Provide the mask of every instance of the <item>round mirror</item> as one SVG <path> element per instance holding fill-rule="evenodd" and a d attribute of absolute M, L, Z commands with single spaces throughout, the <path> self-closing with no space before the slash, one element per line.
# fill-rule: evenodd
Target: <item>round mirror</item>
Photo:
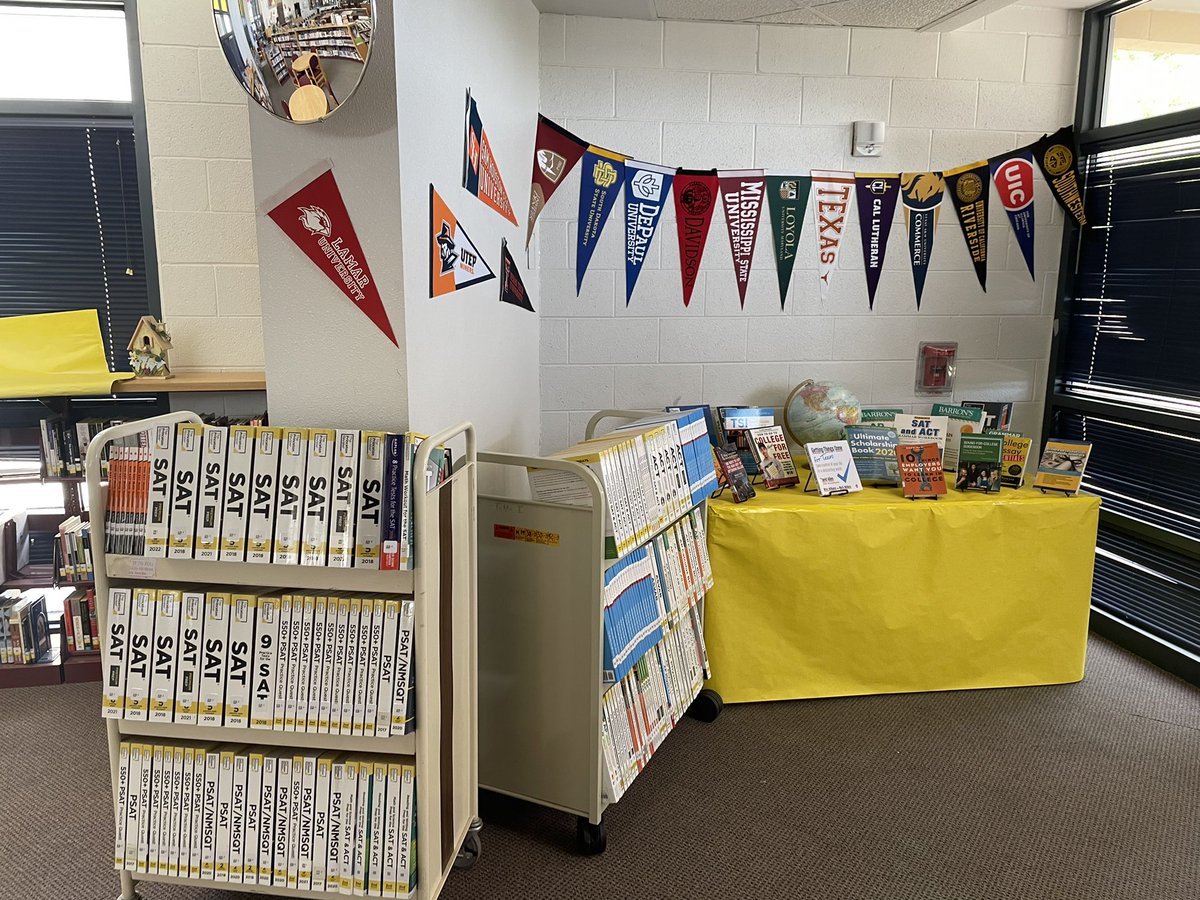
<path fill-rule="evenodd" d="M 374 23 L 373 0 L 201 0 L 212 5 L 215 25 L 220 45 L 235 77 L 254 101 L 278 118 L 304 123 L 317 122 L 332 114 L 355 91 L 368 61 Z"/>

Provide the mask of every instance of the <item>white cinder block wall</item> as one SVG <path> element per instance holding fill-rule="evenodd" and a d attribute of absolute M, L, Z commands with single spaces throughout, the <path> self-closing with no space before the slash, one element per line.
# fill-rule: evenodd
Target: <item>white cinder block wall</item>
<path fill-rule="evenodd" d="M 845 382 L 866 403 L 927 411 L 930 400 L 913 396 L 915 357 L 919 340 L 957 340 L 959 345 L 958 399 L 1016 400 L 1016 427 L 1036 436 L 1040 430 L 1063 216 L 1038 176 L 1035 280 L 1031 281 L 1003 210 L 992 193 L 987 294 L 980 291 L 955 214 L 947 200 L 937 232 L 922 307 L 918 314 L 899 211 L 872 314 L 868 308 L 857 216 L 853 211 L 828 301 L 819 301 L 811 204 L 785 312 L 781 315 L 769 223 L 762 222 L 744 310 L 740 310 L 723 212 L 716 213 L 690 309 L 683 308 L 673 208 L 669 204 L 629 307 L 624 303 L 623 214 L 614 209 L 577 299 L 574 275 L 579 168 L 557 191 L 539 220 L 535 242 L 540 273 L 542 448 L 550 452 L 580 438 L 587 420 L 596 408 L 658 407 L 675 402 L 782 404 L 790 388 L 807 377 Z M 890 172 L 947 168 L 1016 148 L 1072 120 L 1081 14 L 1057 9 L 1011 7 L 961 30 L 941 35 L 881 29 L 637 21 L 543 15 L 540 21 L 541 111 L 589 141 L 645 160 L 686 167 L 761 167 L 776 173 L 804 173 L 813 168 Z M 850 157 L 851 121 L 881 119 L 889 125 L 884 153 L 878 161 Z M 525 177 L 516 166 L 506 178 Z"/>

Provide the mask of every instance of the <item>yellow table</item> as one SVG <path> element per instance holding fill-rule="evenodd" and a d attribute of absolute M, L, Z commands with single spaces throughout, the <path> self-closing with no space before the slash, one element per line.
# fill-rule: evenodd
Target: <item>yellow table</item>
<path fill-rule="evenodd" d="M 824 498 L 793 488 L 766 492 L 741 505 L 720 497 L 709 504 L 708 537 L 716 585 L 706 598 L 705 633 L 714 678 L 708 684 L 728 702 L 739 702 L 1075 682 L 1083 678 L 1099 498 L 1006 489 L 996 496 L 952 491 L 938 501 L 908 501 L 893 488 L 869 488 L 849 496 Z"/>

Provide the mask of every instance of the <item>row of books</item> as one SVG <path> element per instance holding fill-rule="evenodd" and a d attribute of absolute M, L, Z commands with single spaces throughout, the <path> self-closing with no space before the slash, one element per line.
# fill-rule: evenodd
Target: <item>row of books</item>
<path fill-rule="evenodd" d="M 47 477 L 81 477 L 84 473 L 84 461 L 92 438 L 104 429 L 124 422 L 118 419 L 108 420 L 90 419 L 73 422 L 61 417 L 47 419 L 41 419 L 39 425 L 43 474 Z M 102 475 L 107 473 L 106 458 L 102 460 Z"/>
<path fill-rule="evenodd" d="M 92 560 L 89 523 L 84 522 L 79 516 L 74 516 L 59 524 L 57 535 L 58 540 L 54 550 L 54 569 L 60 583 L 87 582 L 94 580 L 94 570 Z"/>
<path fill-rule="evenodd" d="M 11 664 L 31 664 L 44 661 L 50 653 L 52 645 L 45 597 L 43 591 L 36 588 L 24 591 L 10 590 L 0 593 L 0 663 Z"/>
<path fill-rule="evenodd" d="M 606 681 L 619 682 L 647 652 L 662 639 L 665 629 L 700 600 L 713 583 L 702 514 L 698 509 L 693 509 L 645 545 L 635 549 L 608 568 L 604 576 L 604 668 Z"/>
<path fill-rule="evenodd" d="M 298 732 L 384 737 L 409 733 L 416 727 L 413 657 L 414 601 L 380 596 L 316 595 L 288 592 L 272 594 L 231 590 L 200 590 L 142 586 L 109 588 L 102 716 L 106 718 Z"/>
<path fill-rule="evenodd" d="M 106 527 L 106 552 L 162 558 L 398 570 L 414 565 L 413 466 L 422 435 L 340 430 L 237 425 L 226 427 L 183 423 L 156 426 L 142 447 L 112 447 Z M 440 448 L 433 453 L 424 481 L 427 491 L 450 475 L 450 451 Z"/>
<path fill-rule="evenodd" d="M 94 591 L 90 589 L 74 589 L 63 601 L 63 630 L 67 648 L 70 653 L 94 652 L 100 650 L 99 629 Z"/>
<path fill-rule="evenodd" d="M 333 753 L 318 755 L 259 747 L 189 743 L 164 744 L 123 741 L 119 747 L 114 862 L 116 869 L 140 873 L 359 896 L 408 897 L 416 886 L 415 769 L 410 759 Z"/>

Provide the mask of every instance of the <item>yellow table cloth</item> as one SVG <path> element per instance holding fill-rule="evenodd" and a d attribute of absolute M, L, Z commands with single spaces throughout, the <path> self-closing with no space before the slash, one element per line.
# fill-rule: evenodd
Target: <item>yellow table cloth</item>
<path fill-rule="evenodd" d="M 896 488 L 870 488 L 847 496 L 824 498 L 793 488 L 765 491 L 742 505 L 721 497 L 709 503 L 708 540 L 716 584 L 705 600 L 705 632 L 713 676 L 709 684 L 727 702 L 739 702 L 1077 682 L 1083 678 L 1099 498 L 1005 489 L 996 495 L 952 491 L 937 501 L 904 499 Z"/>

